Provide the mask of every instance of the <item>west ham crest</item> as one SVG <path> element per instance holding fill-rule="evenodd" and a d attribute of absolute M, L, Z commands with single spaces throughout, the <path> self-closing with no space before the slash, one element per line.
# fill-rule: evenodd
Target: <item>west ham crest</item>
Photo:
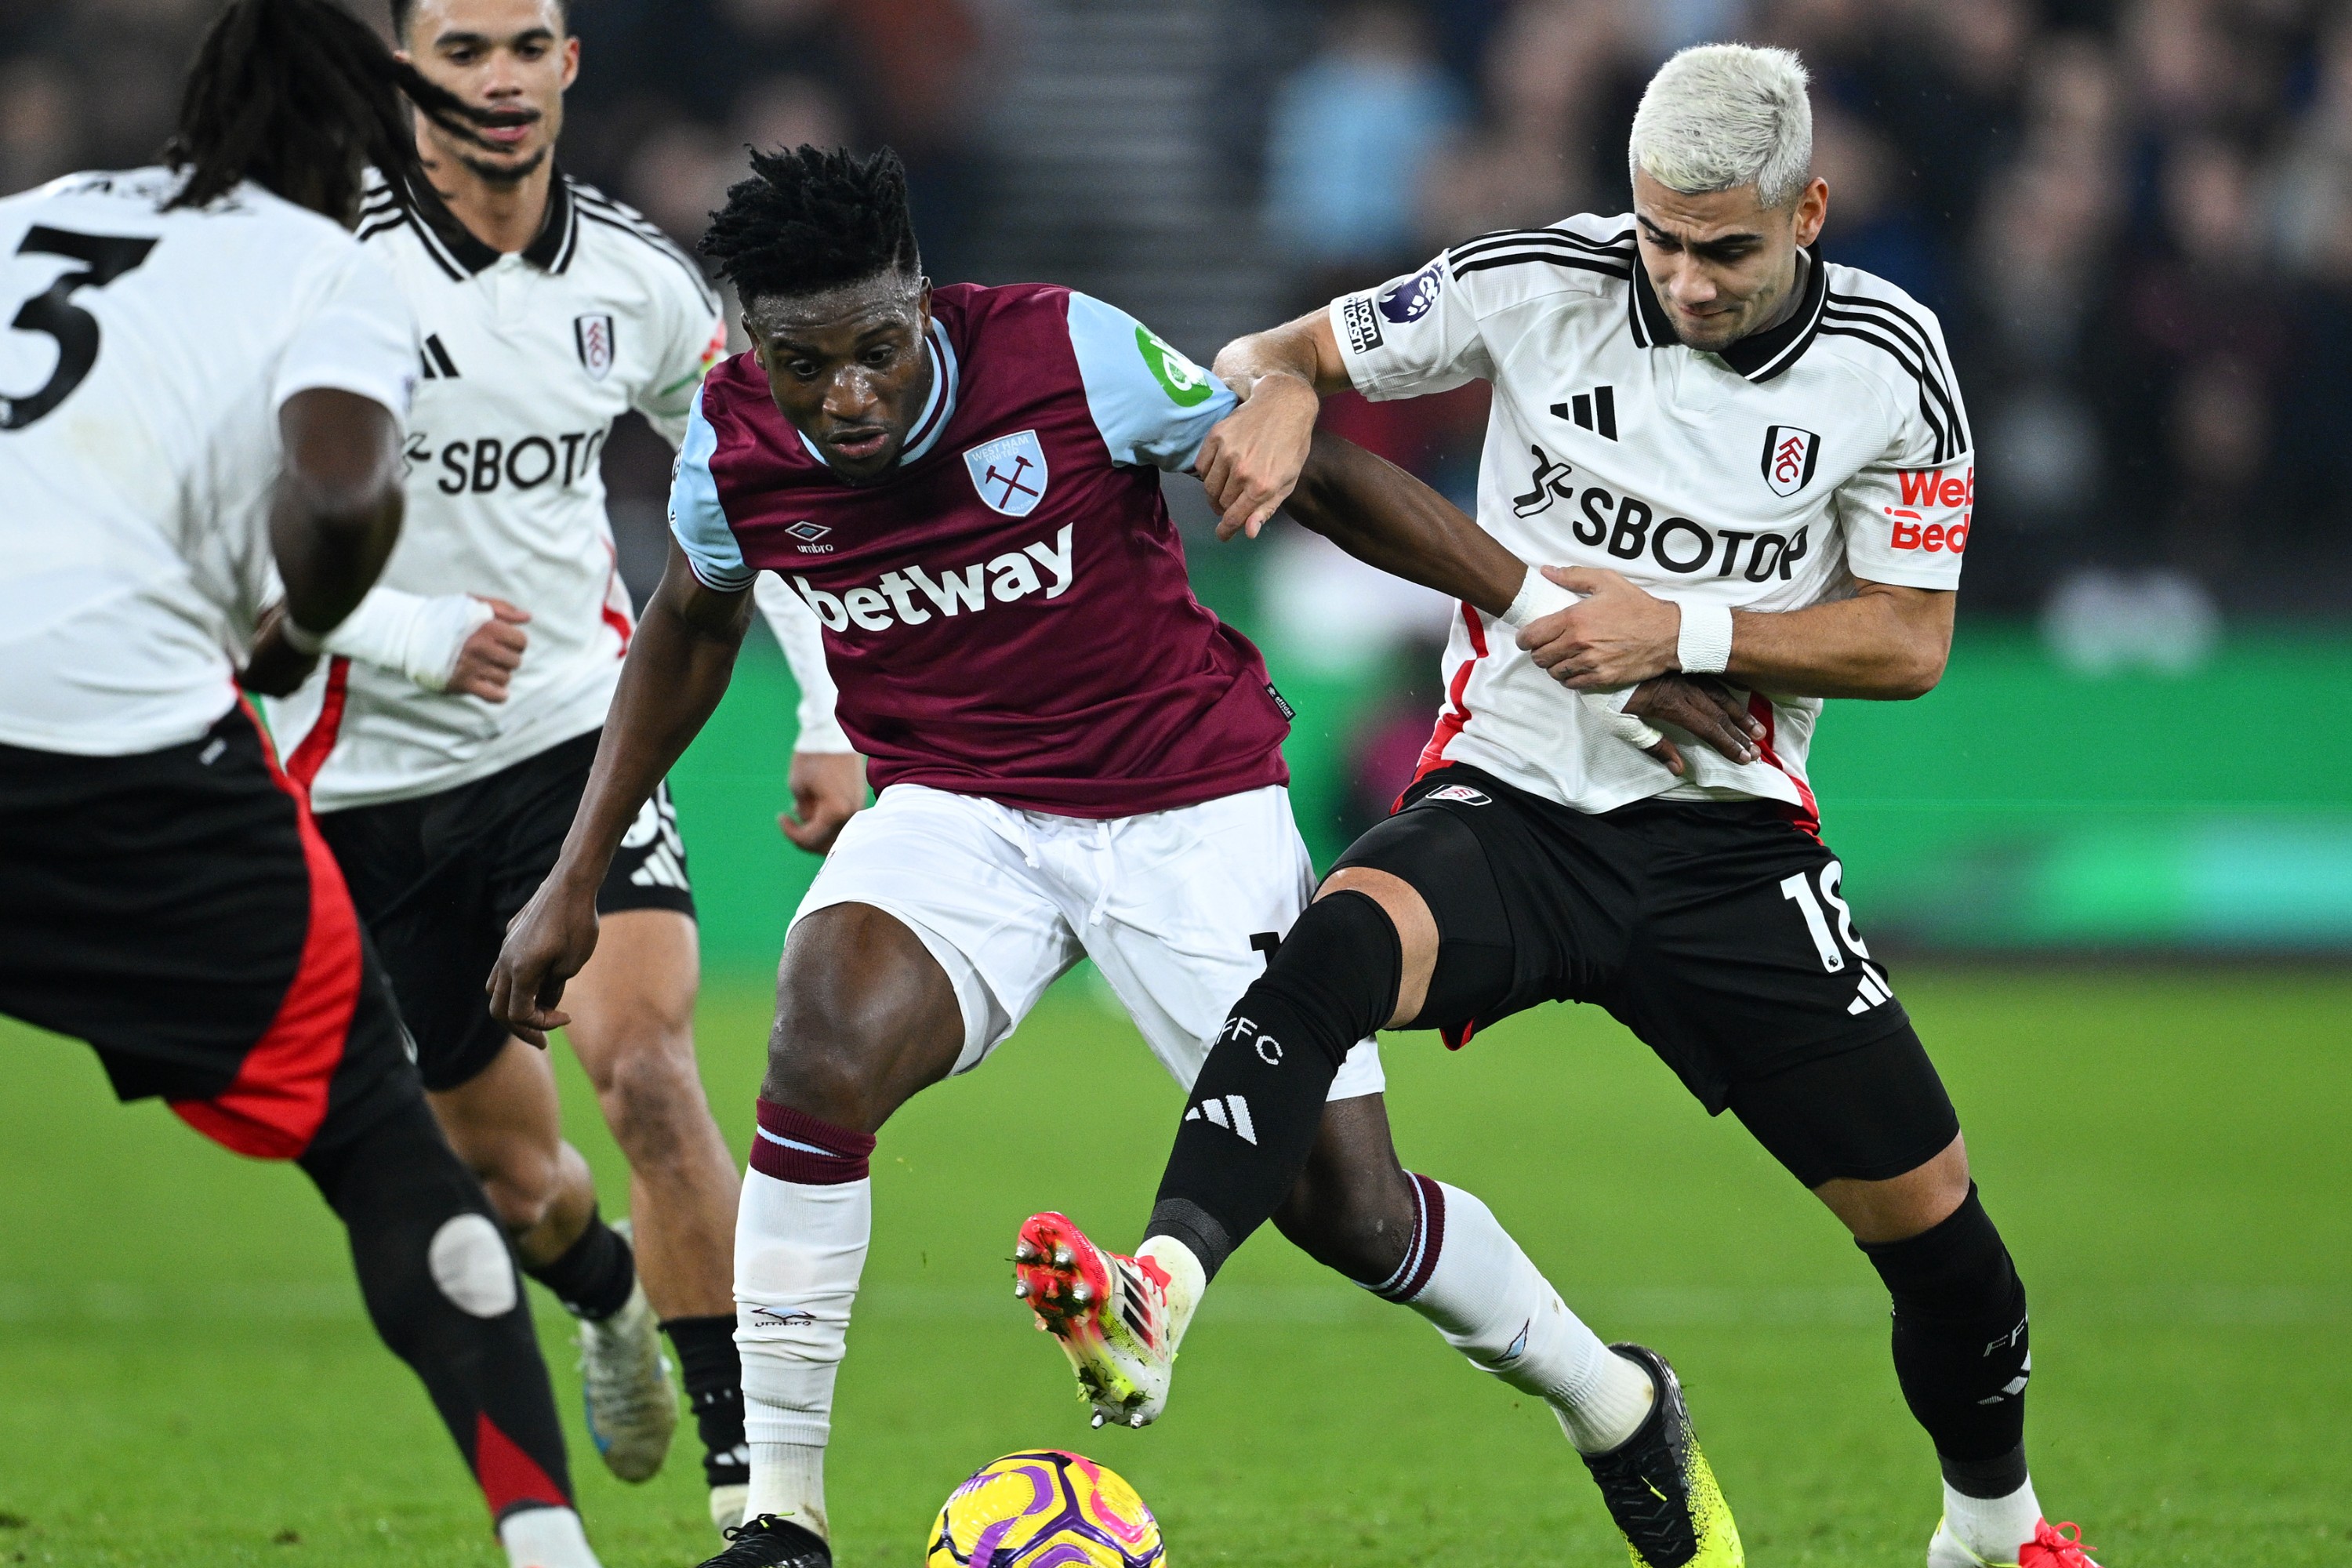
<path fill-rule="evenodd" d="M 1772 492 L 1784 498 L 1793 496 L 1810 481 L 1816 465 L 1820 437 L 1815 433 L 1797 427 L 1775 425 L 1768 427 L 1761 460 L 1761 472 Z"/>
<path fill-rule="evenodd" d="M 967 449 L 963 456 L 979 495 L 990 508 L 1006 516 L 1024 517 L 1034 511 L 1043 499 L 1048 479 L 1045 458 L 1034 430 L 1024 430 Z"/>
<path fill-rule="evenodd" d="M 604 380 L 613 366 L 615 350 L 614 317 L 609 313 L 584 313 L 575 318 L 575 341 L 580 362 L 593 380 Z"/>

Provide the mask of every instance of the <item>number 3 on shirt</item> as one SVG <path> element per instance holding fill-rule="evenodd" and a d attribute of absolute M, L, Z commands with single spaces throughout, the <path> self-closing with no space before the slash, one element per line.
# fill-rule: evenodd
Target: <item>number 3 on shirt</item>
<path fill-rule="evenodd" d="M 58 344 L 58 360 L 48 380 L 34 393 L 21 396 L 0 395 L 0 429 L 20 429 L 53 412 L 82 382 L 95 363 L 101 334 L 95 317 L 71 301 L 70 295 L 84 287 L 103 287 L 142 264 L 157 241 L 147 237 L 87 235 L 37 226 L 30 228 L 16 253 L 62 256 L 86 263 L 86 268 L 63 271 L 47 289 L 26 300 L 11 322 L 16 330 L 49 334 Z"/>

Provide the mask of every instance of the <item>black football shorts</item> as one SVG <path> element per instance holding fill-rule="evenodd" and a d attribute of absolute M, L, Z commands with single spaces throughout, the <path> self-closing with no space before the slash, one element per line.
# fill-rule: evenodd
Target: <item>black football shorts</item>
<path fill-rule="evenodd" d="M 299 788 L 285 776 L 250 712 L 241 702 L 196 742 L 131 756 L 79 756 L 0 746 L 0 1012 L 92 1045 L 121 1099 L 162 1097 L 197 1131 L 239 1153 L 282 1160 L 333 1147 L 420 1093 L 389 985 Z"/>
<path fill-rule="evenodd" d="M 1807 1186 L 1839 1176 L 1883 1180 L 1923 1164 L 1958 1134 L 1957 1118 L 1882 964 L 1871 957 L 1841 892 L 1839 861 L 1772 802 L 1640 802 L 1601 814 L 1583 814 L 1456 763 L 1424 775 L 1403 794 L 1398 813 L 1360 837 L 1335 866 L 1389 870 L 1417 888 L 1435 916 L 1442 943 L 1427 1009 L 1411 1026 L 1440 1028 L 1456 1045 L 1480 1027 L 1549 999 L 1603 1005 L 1658 1054 L 1712 1115 L 1730 1108 Z"/>
<path fill-rule="evenodd" d="M 436 1092 L 463 1085 L 488 1067 L 503 1048 L 509 1033 L 489 1013 L 485 987 L 511 921 L 553 868 L 584 790 L 600 736 L 592 731 L 550 748 L 489 776 L 419 798 L 329 812 L 318 819 L 384 962 L 415 1044 L 425 1085 Z M 666 781 L 633 823 L 598 892 L 600 915 L 647 908 L 695 914 L 684 846 Z"/>

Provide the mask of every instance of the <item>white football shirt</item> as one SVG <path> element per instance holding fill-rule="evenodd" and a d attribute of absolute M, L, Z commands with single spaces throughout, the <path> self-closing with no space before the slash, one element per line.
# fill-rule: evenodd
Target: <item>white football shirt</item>
<path fill-rule="evenodd" d="M 1973 508 L 1974 468 L 1968 426 L 1937 319 L 1895 286 L 1811 254 L 1796 310 L 1782 325 L 1710 354 L 1679 344 L 1636 254 L 1633 218 L 1580 216 L 1546 228 L 1490 234 L 1453 248 L 1413 275 L 1331 302 L 1329 320 L 1356 388 L 1375 400 L 1418 395 L 1486 378 L 1494 390 L 1477 498 L 1479 524 L 1529 563 L 1613 569 L 1661 598 L 1758 611 L 1790 611 L 1852 593 L 1854 578 L 1934 590 L 1957 588 Z M 1517 647 L 1515 631 L 1465 604 L 1454 619 L 1446 653 L 1446 699 L 1422 766 L 1459 761 L 1576 809 L 1598 813 L 1645 797 L 1776 799 L 1813 816 L 1804 763 L 1820 700 L 1758 694 L 1750 708 L 1770 727 L 1762 762 L 1737 766 L 1702 745 L 1684 744 L 1689 782 L 1602 731 L 1587 711 Z"/>
<path fill-rule="evenodd" d="M 529 644 L 504 703 L 425 690 L 402 672 L 345 658 L 330 659 L 299 694 L 272 707 L 273 721 L 290 752 L 316 725 L 334 726 L 311 784 L 316 807 L 327 811 L 429 795 L 484 777 L 601 725 L 635 625 L 633 605 L 618 574 L 599 460 L 614 419 L 634 407 L 675 446 L 702 375 L 725 347 L 718 304 L 697 266 L 635 211 L 558 173 L 542 231 L 524 251 L 501 255 L 473 236 L 435 200 L 414 218 L 373 185 L 358 237 L 393 272 L 416 317 L 420 343 L 410 360 L 420 377 L 408 439 L 407 521 L 377 593 L 501 597 L 530 612 Z"/>
<path fill-rule="evenodd" d="M 316 387 L 349 391 L 404 414 L 417 343 L 406 307 L 384 268 L 337 224 L 247 183 L 203 209 L 163 209 L 184 183 L 172 170 L 74 174 L 0 203 L 0 742 L 58 752 L 124 756 L 194 741 L 231 708 L 257 615 L 277 592 L 266 521 L 282 458 L 277 410 L 294 393 Z"/>

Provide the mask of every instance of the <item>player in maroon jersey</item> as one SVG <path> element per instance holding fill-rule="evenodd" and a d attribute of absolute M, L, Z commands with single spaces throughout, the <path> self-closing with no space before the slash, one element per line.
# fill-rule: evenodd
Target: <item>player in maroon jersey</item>
<path fill-rule="evenodd" d="M 897 160 L 802 150 L 755 158 L 703 244 L 739 289 L 753 351 L 718 366 L 700 393 L 676 473 L 669 566 L 633 642 L 587 791 L 557 868 L 517 922 L 492 981 L 492 1010 L 525 1036 L 562 1024 L 561 991 L 595 946 L 594 889 L 637 806 L 703 724 L 725 689 L 761 568 L 777 573 L 819 621 L 844 730 L 868 760 L 878 802 L 849 822 L 791 926 L 738 1236 L 736 1290 L 752 1464 L 751 1502 L 725 1568 L 830 1563 L 821 1474 L 834 1381 L 871 1226 L 867 1163 L 878 1127 L 913 1092 L 985 1059 L 1059 973 L 1091 957 L 1172 1076 L 1189 1085 L 1237 995 L 1307 901 L 1314 875 L 1289 812 L 1281 748 L 1289 715 L 1252 645 L 1193 599 L 1159 471 L 1190 468 L 1209 429 L 1236 406 L 1228 390 L 1130 317 L 1084 294 L 1049 286 L 932 288 L 922 276 Z M 1376 1047 L 1363 1041 L 1337 1077 L 1314 1160 L 1276 1224 L 1311 1256 L 1424 1314 L 1454 1343 L 1474 1343 L 1505 1288 L 1540 1276 L 1477 1199 L 1446 1187 L 1450 1272 L 1433 1281 L 1408 1246 L 1435 1182 L 1403 1172 L 1389 1140 Z M 1352 542 L 1337 518 L 1319 522 L 1367 557 L 1500 609 L 1527 571 L 1494 541 L 1429 512 L 1422 537 Z M 1653 1392 L 1541 1286 L 1551 1310 L 1535 1331 L 1570 1407 L 1611 1425 L 1645 1412 Z M 1635 706 L 1736 748 L 1738 710 L 1668 681 Z M 1103 1388 L 1097 1412 L 1135 1420 L 1151 1391 Z M 1247 1137 L 1246 1102 L 1218 1108 Z M 1377 461 L 1332 446 L 1327 461 Z"/>

